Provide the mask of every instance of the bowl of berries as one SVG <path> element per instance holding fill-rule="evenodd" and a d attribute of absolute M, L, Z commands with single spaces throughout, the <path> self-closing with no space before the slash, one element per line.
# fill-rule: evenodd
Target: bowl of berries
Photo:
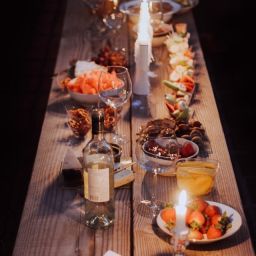
<path fill-rule="evenodd" d="M 162 165 L 169 165 L 169 162 L 174 160 L 172 160 L 174 154 L 179 154 L 179 158 L 188 159 L 195 157 L 199 152 L 199 147 L 193 142 L 183 138 L 176 138 L 175 141 L 171 138 L 163 137 L 157 137 L 159 138 L 150 139 L 143 143 L 142 145 L 142 149 L 143 151 L 152 162 L 156 162 Z M 176 152 L 177 150 L 176 149 L 178 148 L 178 152 Z M 175 158 L 176 160 L 176 155 Z"/>
<path fill-rule="evenodd" d="M 225 204 L 220 203 L 212 201 L 206 201 L 200 198 L 197 198 L 192 201 L 188 203 L 187 208 L 185 221 L 189 231 L 188 236 L 189 242 L 197 244 L 206 244 L 219 241 L 231 236 L 238 231 L 242 224 L 242 220 L 240 214 L 233 208 Z M 174 206 L 169 204 L 163 209 L 162 209 L 157 217 L 157 223 L 160 229 L 165 233 L 172 237 L 176 222 L 176 212 Z"/>

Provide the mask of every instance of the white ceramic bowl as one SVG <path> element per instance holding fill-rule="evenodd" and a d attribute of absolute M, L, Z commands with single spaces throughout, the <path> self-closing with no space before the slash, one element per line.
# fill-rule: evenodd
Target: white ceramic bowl
<path fill-rule="evenodd" d="M 139 15 L 139 8 L 141 1 L 135 0 L 131 0 L 133 1 L 125 2 L 121 3 L 119 7 L 120 11 L 128 15 L 129 17 L 130 22 L 134 23 L 132 24 L 136 24 L 138 23 Z M 164 12 L 163 17 L 163 21 L 166 22 L 170 21 L 170 20 L 174 14 L 180 11 L 181 7 L 181 5 L 171 0 L 163 0 L 164 3 L 168 3 L 171 7 L 172 8 L 170 11 Z M 159 12 L 155 14 L 154 14 L 152 18 L 156 18 L 159 19 L 161 18 L 161 14 Z M 133 9 L 134 7 L 138 7 L 138 12 L 136 12 L 132 11 L 132 7 Z M 154 0 L 151 2 L 155 2 L 155 3 L 159 2 L 158 0 Z"/>
<path fill-rule="evenodd" d="M 162 156 L 160 157 L 152 153 L 145 150 L 145 147 L 147 142 L 146 142 L 142 145 L 142 149 L 147 156 L 147 157 L 150 161 L 155 162 L 159 164 L 164 166 L 166 165 L 170 165 L 170 163 L 172 160 L 171 161 L 169 157 L 164 157 Z M 191 155 L 185 158 L 181 158 L 184 159 L 190 159 L 198 155 L 199 151 L 199 147 L 193 142 L 183 138 L 177 138 L 177 141 L 180 146 L 184 145 L 186 143 L 190 143 L 192 146 L 194 150 L 194 154 Z M 168 142 L 168 140 L 161 140 L 161 137 L 160 137 L 157 139 L 159 144 L 163 146 L 167 144 Z"/>
<path fill-rule="evenodd" d="M 93 104 L 98 102 L 99 98 L 97 94 L 86 94 L 74 92 L 70 90 L 68 90 L 69 93 L 71 98 L 78 102 L 83 103 Z"/>

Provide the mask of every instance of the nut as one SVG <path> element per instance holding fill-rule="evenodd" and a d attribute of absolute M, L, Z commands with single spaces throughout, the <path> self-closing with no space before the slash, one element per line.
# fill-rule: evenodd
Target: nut
<path fill-rule="evenodd" d="M 203 145 L 203 141 L 202 138 L 198 136 L 194 136 L 192 139 L 192 141 L 198 145 L 200 147 L 204 146 Z"/>
<path fill-rule="evenodd" d="M 199 136 L 201 139 L 203 135 L 202 135 L 201 131 L 193 129 L 190 133 L 191 138 L 192 137 Z"/>
<path fill-rule="evenodd" d="M 188 140 L 191 140 L 191 136 L 187 134 L 185 134 L 180 137 Z"/>
<path fill-rule="evenodd" d="M 199 129 L 202 125 L 201 122 L 197 121 L 193 121 L 191 124 L 192 127 L 199 127 Z"/>

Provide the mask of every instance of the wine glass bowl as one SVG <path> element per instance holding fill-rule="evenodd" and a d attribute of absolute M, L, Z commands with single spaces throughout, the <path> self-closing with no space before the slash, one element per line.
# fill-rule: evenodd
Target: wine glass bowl
<path fill-rule="evenodd" d="M 130 76 L 127 68 L 122 66 L 108 66 L 106 71 L 102 71 L 98 83 L 98 94 L 101 101 L 115 110 L 114 112 L 115 116 L 115 120 L 119 120 L 118 114 L 120 114 L 120 111 L 118 111 L 129 99 L 132 93 L 132 84 Z M 118 135 L 114 130 L 115 137 L 117 144 L 124 143 L 124 137 Z"/>
<path fill-rule="evenodd" d="M 159 137 L 155 138 L 150 138 L 141 145 L 140 143 L 137 143 L 136 148 L 136 157 L 138 162 L 141 167 L 147 171 L 152 171 L 153 167 L 158 169 L 158 173 L 162 173 L 167 171 L 169 172 L 172 170 L 174 173 L 176 162 L 179 157 L 179 146 L 178 142 L 176 138 L 164 137 Z"/>
<path fill-rule="evenodd" d="M 118 35 L 117 31 L 121 29 L 125 21 L 126 17 L 124 13 L 120 11 L 118 7 L 119 3 L 119 1 L 117 0 L 116 1 L 110 0 L 106 0 L 104 3 L 104 7 L 103 18 L 102 20 L 108 29 L 110 29 L 111 33 L 112 34 L 110 39 L 112 47 L 117 50 L 120 49 L 118 37 Z"/>
<path fill-rule="evenodd" d="M 112 29 L 113 33 L 116 33 L 122 26 L 125 20 L 125 15 L 121 12 L 115 10 L 115 11 L 112 12 L 108 14 L 104 15 L 103 20 L 103 21 L 108 28 L 111 29 Z"/>

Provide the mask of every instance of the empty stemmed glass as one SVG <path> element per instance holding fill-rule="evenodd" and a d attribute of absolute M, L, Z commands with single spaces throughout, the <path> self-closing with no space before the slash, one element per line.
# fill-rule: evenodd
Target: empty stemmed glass
<path fill-rule="evenodd" d="M 137 162 L 140 166 L 143 169 L 147 172 L 152 175 L 152 179 L 151 184 L 145 184 L 146 188 L 151 188 L 151 196 L 150 200 L 144 199 L 140 203 L 144 204 L 152 210 L 153 220 L 157 215 L 161 208 L 161 203 L 157 199 L 157 177 L 159 173 L 171 172 L 175 173 L 175 169 L 176 163 L 179 157 L 179 145 L 175 137 L 158 137 L 156 138 L 150 138 L 142 144 L 137 142 L 135 151 Z"/>
<path fill-rule="evenodd" d="M 120 113 L 120 109 L 129 99 L 132 93 L 132 84 L 130 76 L 127 68 L 120 66 L 108 66 L 106 71 L 102 71 L 99 79 L 98 86 L 98 94 L 100 99 L 107 105 L 115 109 L 115 120 L 118 120 L 117 114 Z M 123 144 L 125 141 L 125 137 L 118 134 L 115 128 L 114 133 L 112 140 L 117 144 Z"/>
<path fill-rule="evenodd" d="M 125 14 L 118 10 L 118 0 L 106 0 L 104 3 L 104 10 L 103 17 L 103 21 L 108 28 L 111 29 L 112 35 L 111 41 L 112 43 L 112 47 L 116 50 L 120 49 L 119 48 L 118 44 L 117 46 L 118 40 L 118 35 L 117 31 L 121 29 L 122 26 L 125 21 Z"/>
<path fill-rule="evenodd" d="M 105 39 L 109 33 L 108 30 L 104 24 L 102 20 L 102 13 L 104 9 L 104 0 L 82 0 L 82 3 L 89 7 L 91 14 L 89 19 L 85 16 L 86 20 L 86 24 L 85 25 L 87 29 L 85 30 L 85 34 L 86 40 L 89 35 L 89 37 L 92 42 L 92 48 L 93 52 L 97 52 L 104 44 Z"/>

